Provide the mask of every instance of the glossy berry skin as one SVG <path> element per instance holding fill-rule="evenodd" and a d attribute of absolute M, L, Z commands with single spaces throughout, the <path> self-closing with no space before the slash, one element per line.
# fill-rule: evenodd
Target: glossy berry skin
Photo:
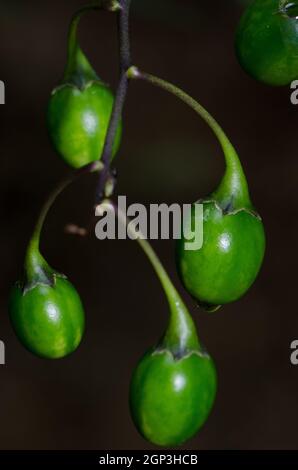
<path fill-rule="evenodd" d="M 81 87 L 68 83 L 64 84 L 56 88 L 52 93 L 48 107 L 47 118 L 48 129 L 51 140 L 56 151 L 68 165 L 75 168 L 79 168 L 87 164 L 99 159 L 102 153 L 110 117 L 112 110 L 114 99 L 113 95 L 108 86 L 98 80 L 93 80 Z M 121 132 L 121 124 L 117 132 L 114 144 L 113 157 L 118 149 L 120 144 Z"/>
<path fill-rule="evenodd" d="M 176 257 L 179 275 L 186 289 L 200 304 L 208 309 L 235 301 L 245 294 L 256 278 L 262 264 L 265 248 L 265 237 L 263 225 L 261 219 L 251 211 L 245 209 L 241 209 L 234 212 L 225 213 L 218 204 L 213 201 L 204 201 L 203 206 L 203 248 L 194 251 L 186 250 L 184 237 L 178 241 Z M 192 206 L 191 217 L 194 218 L 195 214 L 194 206 Z"/>
<path fill-rule="evenodd" d="M 142 436 L 155 445 L 167 447 L 179 446 L 195 435 L 205 422 L 212 408 L 216 393 L 216 372 L 213 362 L 210 357 L 199 352 L 192 352 L 176 359 L 169 350 L 157 350 L 148 351 L 141 360 L 133 373 L 130 389 L 130 405 L 132 418 Z"/>
<path fill-rule="evenodd" d="M 81 341 L 84 332 L 85 320 L 83 307 L 79 296 L 76 290 L 70 282 L 65 278 L 55 274 L 53 286 L 39 282 L 24 292 L 20 285 L 16 284 L 11 293 L 9 309 L 11 321 L 17 336 L 21 342 L 28 350 L 37 355 L 44 358 L 55 359 L 61 358 L 75 351 Z"/>
<path fill-rule="evenodd" d="M 240 63 L 247 73 L 256 79 L 269 85 L 277 86 L 288 85 L 298 77 L 298 1 L 278 0 L 255 0 L 246 10 L 240 22 L 236 36 L 236 53 Z"/>

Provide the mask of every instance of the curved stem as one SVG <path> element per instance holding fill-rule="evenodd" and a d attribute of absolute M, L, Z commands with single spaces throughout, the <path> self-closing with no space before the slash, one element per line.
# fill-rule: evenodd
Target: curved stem
<path fill-rule="evenodd" d="M 102 166 L 100 162 L 93 162 L 73 172 L 60 183 L 53 191 L 47 199 L 41 210 L 38 218 L 31 238 L 28 245 L 25 260 L 25 269 L 28 279 L 32 279 L 41 272 L 41 266 L 49 267 L 39 251 L 40 238 L 41 232 L 46 218 L 49 211 L 56 199 L 64 189 L 72 183 L 79 177 L 84 174 L 95 172 L 100 170 Z"/>
<path fill-rule="evenodd" d="M 92 10 L 96 10 L 101 8 L 103 4 L 103 1 L 99 1 L 97 5 L 93 4 L 92 5 L 88 5 L 78 10 L 74 15 L 71 21 L 68 37 L 68 65 L 71 63 L 72 59 L 75 54 L 76 50 L 79 46 L 78 42 L 77 33 L 78 26 L 82 16 L 86 13 Z"/>
<path fill-rule="evenodd" d="M 90 11 L 95 10 L 99 10 L 104 9 L 110 11 L 116 11 L 120 9 L 120 6 L 117 0 L 98 0 L 93 3 L 85 6 L 81 8 L 74 14 L 70 25 L 68 37 L 68 57 L 70 58 L 74 55 L 75 50 L 78 46 L 77 33 L 78 26 L 82 16 Z"/>
<path fill-rule="evenodd" d="M 68 35 L 68 55 L 66 68 L 65 70 L 63 82 L 66 83 L 74 83 L 79 87 L 83 87 L 85 83 L 91 80 L 98 80 L 98 76 L 83 53 L 79 45 L 77 34 L 78 25 L 83 15 L 93 10 L 101 10 L 103 9 L 111 11 L 116 11 L 119 7 L 118 1 L 113 0 L 97 0 L 97 1 L 78 10 L 74 15 L 71 22 Z"/>
<path fill-rule="evenodd" d="M 121 55 L 120 66 L 122 71 L 112 114 L 106 139 L 103 162 L 99 161 L 90 164 L 74 172 L 56 188 L 47 200 L 41 211 L 28 247 L 25 259 L 25 271 L 29 279 L 33 280 L 43 276 L 43 269 L 51 271 L 39 251 L 39 245 L 41 232 L 44 222 L 49 210 L 60 193 L 77 178 L 85 173 L 101 170 L 103 174 L 100 179 L 103 188 L 108 180 L 109 172 L 109 165 L 113 142 L 121 116 L 122 110 L 126 95 L 128 80 L 126 72 L 130 64 L 129 34 L 128 25 L 130 0 L 99 0 L 93 4 L 87 5 L 75 13 L 71 22 L 68 39 L 68 59 L 64 79 L 77 79 L 76 74 L 78 71 L 79 75 L 78 79 L 80 86 L 81 75 L 86 74 L 87 78 L 95 78 L 96 75 L 88 61 L 80 49 L 77 37 L 77 28 L 82 15 L 91 10 L 104 8 L 110 11 L 119 11 L 120 55 Z"/>
<path fill-rule="evenodd" d="M 104 170 L 101 172 L 96 192 L 96 203 L 99 204 L 105 196 L 105 191 L 107 183 L 115 181 L 112 174 L 111 176 L 110 164 L 114 140 L 121 118 L 126 98 L 128 87 L 128 80 L 127 71 L 131 65 L 129 31 L 129 16 L 131 0 L 119 0 L 120 8 L 118 18 L 120 65 L 120 76 L 113 108 L 108 128 L 102 155 L 101 160 L 104 165 Z"/>
<path fill-rule="evenodd" d="M 201 349 L 193 320 L 188 310 L 154 250 L 150 244 L 140 232 L 136 230 L 125 214 L 121 211 L 117 205 L 109 200 L 104 200 L 97 208 L 97 214 L 99 215 L 106 211 L 113 210 L 121 222 L 126 226 L 131 238 L 136 240 L 144 252 L 151 263 L 161 283 L 168 301 L 170 309 L 170 320 L 165 334 L 161 342 L 160 347 L 168 349 L 176 356 L 181 356 L 189 351 Z"/>
<path fill-rule="evenodd" d="M 227 205 L 231 204 L 231 198 L 233 203 L 234 208 L 243 207 L 251 208 L 251 204 L 249 194 L 247 183 L 240 161 L 235 149 L 222 129 L 217 122 L 203 106 L 182 90 L 176 86 L 164 80 L 152 75 L 139 70 L 137 67 L 131 67 L 127 73 L 129 79 L 142 79 L 174 95 L 185 103 L 195 111 L 208 125 L 212 130 L 220 143 L 225 157 L 226 165 L 226 171 L 223 179 L 218 189 L 212 195 L 219 201 L 221 205 Z"/>

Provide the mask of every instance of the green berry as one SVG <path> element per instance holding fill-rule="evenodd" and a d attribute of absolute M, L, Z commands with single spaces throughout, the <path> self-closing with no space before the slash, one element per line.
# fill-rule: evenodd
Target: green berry
<path fill-rule="evenodd" d="M 75 58 L 75 69 L 67 72 L 62 84 L 53 90 L 48 106 L 47 115 L 47 125 L 50 138 L 55 149 L 65 162 L 72 167 L 79 168 L 101 158 L 114 101 L 114 97 L 109 87 L 99 79 L 84 55 L 78 48 Z M 113 150 L 113 157 L 120 146 L 122 123 L 117 130 Z"/>
<path fill-rule="evenodd" d="M 189 238 L 189 233 L 178 241 L 176 256 L 178 270 L 182 281 L 186 289 L 200 304 L 208 309 L 213 310 L 217 306 L 232 302 L 243 296 L 255 280 L 262 264 L 265 248 L 265 237 L 263 225 L 259 216 L 252 211 L 245 208 L 225 213 L 215 200 L 198 201 L 203 203 L 203 246 L 199 249 L 194 251 L 185 249 L 185 244 Z M 190 216 L 194 227 L 195 208 L 193 204 Z"/>
<path fill-rule="evenodd" d="M 248 7 L 242 17 L 236 34 L 236 52 L 240 63 L 246 72 L 254 78 L 269 85 L 279 86 L 288 85 L 294 80 L 298 78 L 298 0 L 255 0 Z"/>
<path fill-rule="evenodd" d="M 26 288 L 22 287 L 19 283 L 15 285 L 11 292 L 9 308 L 10 317 L 15 333 L 22 344 L 30 351 L 40 357 L 51 359 L 61 358 L 68 355 L 76 350 L 81 341 L 84 332 L 85 320 L 83 307 L 79 296 L 73 285 L 66 278 L 54 273 L 51 283 L 37 282 Z"/>
<path fill-rule="evenodd" d="M 195 351 L 184 355 L 180 358 L 175 358 L 169 350 L 155 349 L 145 354 L 134 371 L 130 388 L 130 407 L 133 420 L 138 430 L 147 440 L 156 445 L 167 447 L 179 446 L 194 436 L 200 429 L 207 419 L 212 408 L 216 393 L 216 371 L 212 360 L 208 355 Z"/>

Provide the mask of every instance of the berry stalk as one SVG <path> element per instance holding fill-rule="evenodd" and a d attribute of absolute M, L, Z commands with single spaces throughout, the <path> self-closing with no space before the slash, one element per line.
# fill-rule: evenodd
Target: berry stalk
<path fill-rule="evenodd" d="M 112 211 L 116 214 L 121 223 L 126 226 L 129 234 L 132 239 L 136 240 L 151 263 L 164 290 L 170 309 L 170 320 L 165 333 L 159 344 L 159 348 L 168 350 L 172 352 L 173 356 L 179 358 L 191 351 L 197 351 L 201 349 L 197 334 L 195 325 L 191 316 L 181 297 L 175 287 L 157 255 L 150 244 L 142 234 L 134 228 L 134 225 L 130 222 L 125 213 L 123 213 L 115 203 L 109 200 L 104 200 L 96 209 L 96 214 L 101 216 L 105 212 Z"/>
<path fill-rule="evenodd" d="M 150 74 L 140 71 L 137 67 L 133 66 L 127 71 L 128 79 L 140 79 L 150 83 L 172 94 L 189 106 L 192 109 L 204 120 L 214 133 L 218 140 L 222 148 L 225 157 L 226 167 L 226 172 L 218 188 L 212 195 L 214 199 L 218 201 L 225 211 L 232 205 L 234 209 L 239 209 L 243 208 L 252 209 L 247 182 L 239 157 L 234 147 L 223 130 L 218 123 L 208 111 L 199 103 L 181 89 L 165 80 Z"/>
<path fill-rule="evenodd" d="M 25 271 L 28 279 L 33 279 L 38 275 L 40 275 L 40 266 L 47 265 L 42 256 L 39 249 L 41 232 L 46 218 L 49 211 L 59 195 L 71 184 L 82 175 L 95 172 L 100 170 L 102 166 L 101 162 L 93 162 L 80 169 L 73 172 L 60 183 L 52 192 L 47 199 L 42 208 L 39 215 L 32 235 L 28 245 L 25 260 Z"/>

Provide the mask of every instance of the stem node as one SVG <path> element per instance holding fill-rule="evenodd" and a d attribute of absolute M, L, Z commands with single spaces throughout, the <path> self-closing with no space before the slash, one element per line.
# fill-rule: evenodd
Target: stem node
<path fill-rule="evenodd" d="M 107 0 L 106 3 L 106 7 L 105 5 L 106 10 L 110 11 L 111 12 L 117 12 L 121 10 L 122 8 L 121 4 L 117 1 L 111 0 Z"/>
<path fill-rule="evenodd" d="M 127 70 L 126 74 L 128 79 L 136 79 L 141 78 L 141 73 L 137 66 L 132 66 Z"/>

